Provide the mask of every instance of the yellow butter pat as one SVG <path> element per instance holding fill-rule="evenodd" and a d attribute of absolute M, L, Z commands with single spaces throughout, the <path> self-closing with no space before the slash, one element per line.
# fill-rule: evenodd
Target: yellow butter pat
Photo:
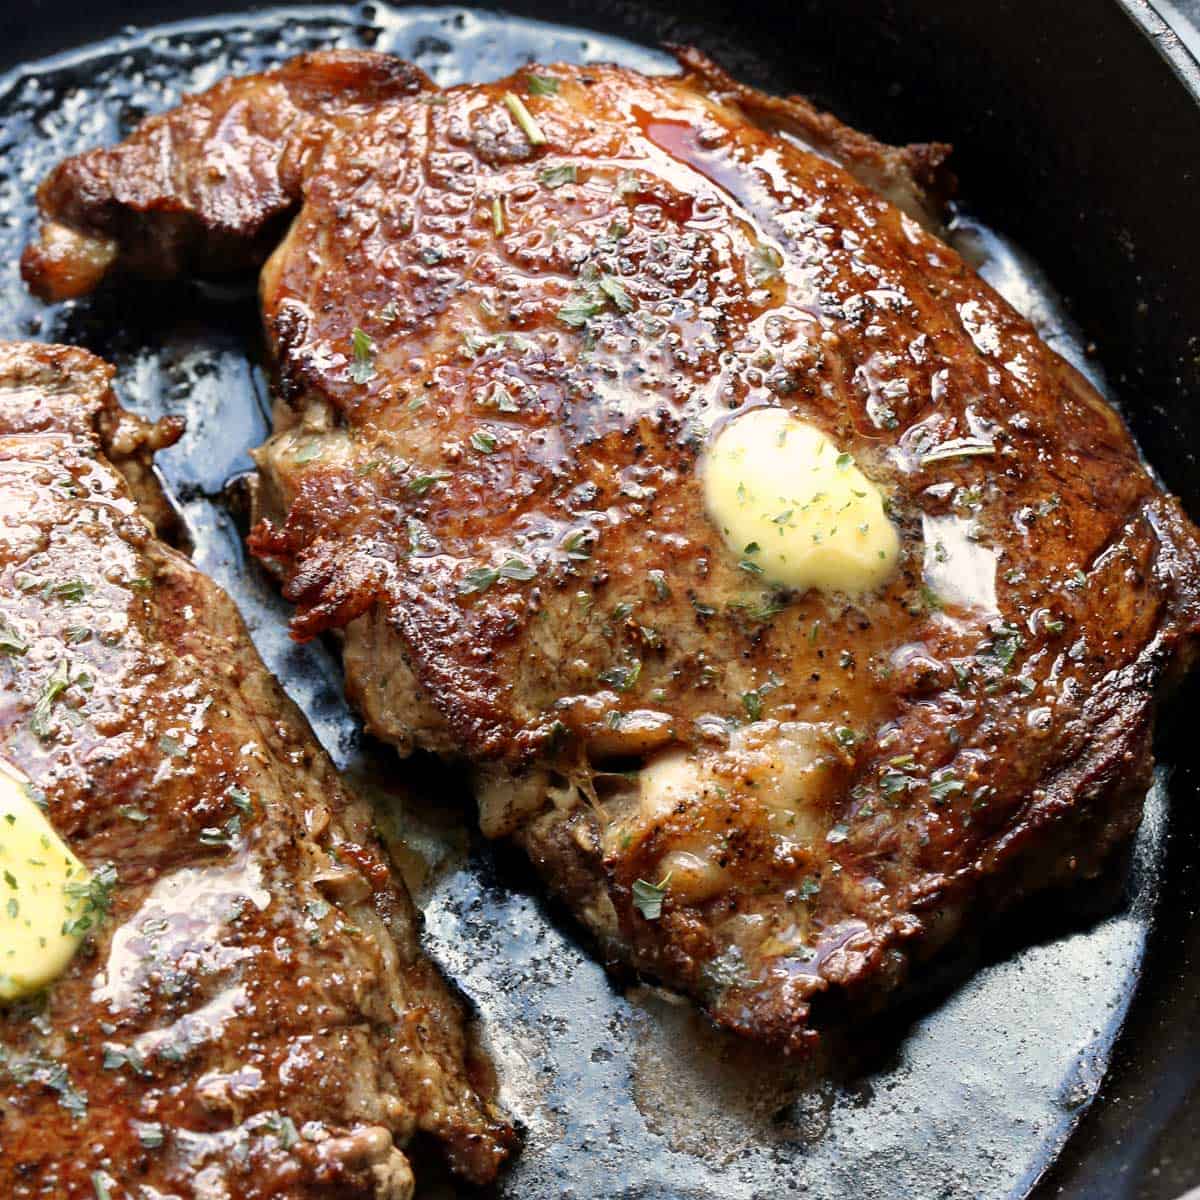
<path fill-rule="evenodd" d="M 28 788 L 8 773 L 0 771 L 0 1000 L 12 1000 L 35 992 L 57 978 L 67 967 L 90 923 L 88 896 L 89 872 L 61 839 L 32 798 Z"/>
<path fill-rule="evenodd" d="M 822 431 L 778 408 L 756 408 L 734 418 L 716 433 L 702 466 L 706 508 L 732 553 L 771 584 L 803 591 L 813 588 L 828 592 L 860 593 L 882 585 L 894 570 L 899 550 L 898 534 L 886 514 L 881 491 L 862 473 L 849 454 L 841 452 Z"/>

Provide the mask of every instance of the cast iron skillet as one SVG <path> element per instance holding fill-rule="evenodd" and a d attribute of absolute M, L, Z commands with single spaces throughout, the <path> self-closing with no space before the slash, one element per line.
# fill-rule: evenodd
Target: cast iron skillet
<path fill-rule="evenodd" d="M 1196 172 L 1200 167 L 1200 70 L 1148 7 L 1134 0 L 989 0 L 744 0 L 735 11 L 721 0 L 689 0 L 685 11 L 668 1 L 512 0 L 508 9 L 653 45 L 664 40 L 696 43 L 745 80 L 779 90 L 802 90 L 850 121 L 888 140 L 950 139 L 969 208 L 1031 252 L 1066 297 L 1103 363 L 1148 459 L 1196 517 L 1200 514 L 1200 223 Z M 1099 1096 L 1035 1194 L 1094 1200 L 1170 1200 L 1200 1181 L 1200 1044 L 1196 1039 L 1200 880 L 1194 861 L 1200 817 L 1192 800 L 1200 774 L 1200 754 L 1188 719 L 1200 691 L 1194 683 L 1171 706 L 1158 753 L 1173 771 L 1170 832 L 1156 918 L 1138 992 Z M 236 4 L 236 0 L 27 0 L 0 13 L 0 70 L 109 36 L 133 19 L 144 26 L 213 14 Z M 1056 979 L 1032 981 L 1054 1005 Z M 586 1194 L 603 1197 L 602 1185 L 580 1179 Z"/>

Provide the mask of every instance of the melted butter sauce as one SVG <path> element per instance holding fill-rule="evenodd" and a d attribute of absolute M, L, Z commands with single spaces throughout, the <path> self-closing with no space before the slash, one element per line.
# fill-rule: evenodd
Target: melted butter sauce
<path fill-rule="evenodd" d="M 647 988 L 620 994 L 587 949 L 528 890 L 528 868 L 494 847 L 463 851 L 470 806 L 447 804 L 458 783 L 429 764 L 411 763 L 396 783 L 391 753 L 366 744 L 342 697 L 337 659 L 322 645 L 296 646 L 286 636 L 287 607 L 242 551 L 239 510 L 223 487 L 251 465 L 248 451 L 266 437 L 270 403 L 257 355 L 258 321 L 253 288 L 137 289 L 48 308 L 29 298 L 17 275 L 18 253 L 30 235 L 35 184 L 62 156 L 121 137 L 136 120 L 216 81 L 319 46 L 369 45 L 413 59 L 440 85 L 497 77 L 532 59 L 613 60 L 648 72 L 672 69 L 670 57 L 632 42 L 486 12 L 370 4 L 318 6 L 123 33 L 0 81 L 0 334 L 79 342 L 117 361 L 122 399 L 145 416 L 185 415 L 189 433 L 158 460 L 185 518 L 198 564 L 233 594 L 265 659 L 302 706 L 339 765 L 370 784 L 389 817 L 389 834 L 405 840 L 405 866 L 426 916 L 426 946 L 475 1004 L 500 1074 L 501 1098 L 527 1129 L 526 1149 L 500 1186 L 505 1197 L 640 1195 L 745 1200 L 797 1190 L 810 1197 L 1023 1196 L 1057 1149 L 1096 1087 L 1137 977 L 1163 837 L 1164 796 L 1153 792 L 1139 838 L 1128 908 L 1079 932 L 1064 932 L 989 967 L 895 1038 L 889 1060 L 868 1070 L 790 1063 L 713 1030 L 695 1010 Z M 950 237 L 1057 350 L 1102 385 L 1059 301 L 1033 266 L 1003 239 L 964 216 Z M 164 935 L 227 955 L 222 895 L 254 896 L 253 880 L 212 877 L 201 900 L 188 879 L 168 876 L 147 900 L 169 925 Z M 966 528 L 935 530 L 948 558 L 926 565 L 940 585 L 985 608 L 992 600 L 987 562 Z M 731 194 L 719 155 L 656 120 L 655 139 L 682 178 L 707 178 L 717 202 L 756 211 L 752 196 Z M 148 962 L 136 920 L 123 929 L 97 984 L 115 1006 L 135 1003 Z M 236 1009 L 239 997 L 219 988 L 173 1037 L 198 1036 Z M 192 1136 L 196 1162 L 231 1151 L 235 1133 Z M 798 326 L 810 315 L 767 303 L 753 328 L 764 337 L 773 318 Z M 747 239 L 776 240 L 782 234 L 762 212 L 747 223 Z M 699 420 L 729 411 L 715 390 L 693 414 Z M 1045 1004 L 1046 980 L 1054 980 L 1054 1005 Z"/>

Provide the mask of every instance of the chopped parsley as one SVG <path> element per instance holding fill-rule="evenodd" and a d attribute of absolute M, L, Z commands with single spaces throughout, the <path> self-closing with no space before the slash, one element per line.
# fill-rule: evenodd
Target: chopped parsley
<path fill-rule="evenodd" d="M 670 877 L 669 873 L 656 885 L 640 878 L 635 881 L 632 887 L 633 904 L 645 920 L 657 920 L 661 915 Z"/>
<path fill-rule="evenodd" d="M 510 581 L 525 582 L 532 580 L 536 574 L 536 568 L 531 564 L 520 558 L 514 556 L 505 560 L 499 570 L 499 577 Z"/>
<path fill-rule="evenodd" d="M 775 248 L 769 245 L 759 243 L 751 252 L 749 260 L 750 272 L 756 283 L 763 285 L 774 281 L 780 277 L 782 267 L 784 262 L 782 254 Z"/>
<path fill-rule="evenodd" d="M 949 771 L 943 771 L 936 775 L 929 785 L 930 796 L 937 803 L 943 803 L 955 794 L 961 793 L 964 789 L 964 783 Z"/>
<path fill-rule="evenodd" d="M 553 96 L 559 93 L 559 81 L 554 77 L 530 73 L 525 76 L 526 87 L 531 96 Z"/>
<path fill-rule="evenodd" d="M 45 685 L 34 707 L 30 722 L 31 731 L 42 740 L 50 737 L 52 716 L 54 705 L 71 684 L 68 663 L 64 660 L 60 660 Z"/>
<path fill-rule="evenodd" d="M 642 665 L 641 660 L 633 659 L 630 663 L 622 665 L 614 665 L 599 673 L 598 677 L 600 681 L 612 687 L 619 692 L 627 692 L 635 685 L 641 673 Z"/>
<path fill-rule="evenodd" d="M 603 274 L 599 281 L 599 288 L 614 304 L 622 312 L 630 312 L 633 307 L 633 302 L 617 278 L 608 274 Z"/>
<path fill-rule="evenodd" d="M 559 164 L 561 165 L 548 166 L 539 171 L 538 178 L 542 185 L 551 190 L 577 181 L 577 167 L 573 164 Z"/>
<path fill-rule="evenodd" d="M 136 1134 L 142 1146 L 148 1149 L 154 1149 L 160 1147 L 164 1141 L 164 1131 L 161 1123 L 153 1122 L 141 1122 L 136 1120 L 132 1122 Z"/>
<path fill-rule="evenodd" d="M 603 311 L 606 305 L 606 298 L 591 291 L 584 291 L 572 295 L 556 314 L 559 320 L 574 328 L 581 328 L 593 317 Z"/>
<path fill-rule="evenodd" d="M 990 628 L 994 638 L 984 652 L 993 659 L 1005 671 L 1011 666 L 1022 643 L 1021 635 L 1016 627 L 1003 622 L 998 622 Z"/>
<path fill-rule="evenodd" d="M 591 530 L 574 530 L 565 537 L 561 544 L 568 557 L 573 560 L 582 561 L 591 558 L 591 547 L 586 543 Z"/>
<path fill-rule="evenodd" d="M 486 591 L 502 579 L 518 582 L 526 582 L 534 578 L 537 569 L 531 564 L 515 555 L 504 561 L 500 567 L 480 566 L 467 571 L 458 584 L 459 595 L 466 595 Z"/>
<path fill-rule="evenodd" d="M 63 886 L 66 896 L 83 901 L 83 911 L 79 917 L 64 923 L 62 933 L 72 935 L 81 935 L 89 930 L 107 914 L 111 907 L 113 893 L 118 879 L 116 868 L 112 863 L 106 863 L 97 869 L 86 882 L 68 883 Z"/>
<path fill-rule="evenodd" d="M 581 328 L 592 318 L 600 314 L 610 301 L 620 312 L 627 313 L 633 309 L 634 303 L 618 279 L 610 274 L 602 274 L 597 278 L 586 280 L 558 311 L 557 318 L 573 328 Z"/>
<path fill-rule="evenodd" d="M 6 618 L 0 616 L 0 653 L 19 656 L 25 654 L 29 647 L 28 641 L 15 629 L 9 624 Z"/>
<path fill-rule="evenodd" d="M 437 483 L 449 477 L 446 472 L 435 472 L 435 473 L 423 474 L 413 477 L 407 484 L 408 491 L 414 495 L 420 496 L 425 494 Z"/>
<path fill-rule="evenodd" d="M 352 332 L 352 360 L 350 370 L 351 379 L 358 384 L 366 384 L 375 374 L 374 358 L 376 350 L 375 343 L 365 331 L 356 326 Z"/>
<path fill-rule="evenodd" d="M 521 99 L 512 92 L 505 92 L 503 98 L 504 103 L 512 117 L 526 137 L 531 146 L 544 145 L 548 139 Z"/>

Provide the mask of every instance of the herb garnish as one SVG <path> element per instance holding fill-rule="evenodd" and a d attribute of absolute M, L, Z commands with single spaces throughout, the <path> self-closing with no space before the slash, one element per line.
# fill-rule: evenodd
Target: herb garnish
<path fill-rule="evenodd" d="M 599 314 L 610 301 L 619 311 L 626 313 L 633 309 L 634 303 L 619 280 L 611 274 L 602 274 L 597 278 L 587 279 L 559 310 L 557 318 L 573 328 L 581 328 L 593 317 Z"/>
<path fill-rule="evenodd" d="M 505 92 L 503 98 L 505 104 L 516 123 L 520 128 L 532 146 L 544 145 L 547 140 L 543 131 L 530 113 L 522 100 L 512 92 Z"/>
<path fill-rule="evenodd" d="M 655 920 L 660 917 L 670 878 L 670 872 L 656 885 L 640 878 L 636 880 L 632 886 L 632 896 L 634 905 L 645 920 Z"/>
<path fill-rule="evenodd" d="M 775 248 L 769 245 L 760 243 L 755 246 L 751 252 L 749 260 L 749 265 L 751 274 L 757 284 L 764 285 L 779 278 L 784 261 L 782 254 Z"/>
<path fill-rule="evenodd" d="M 550 96 L 557 95 L 559 91 L 559 80 L 553 77 L 528 73 L 525 78 L 527 90 L 531 96 Z"/>
<path fill-rule="evenodd" d="M 415 476 L 407 484 L 408 491 L 414 495 L 420 496 L 426 494 L 435 483 L 441 482 L 449 476 L 443 471 Z"/>
<path fill-rule="evenodd" d="M 15 629 L 9 623 L 6 618 L 0 615 L 0 653 L 15 655 L 24 655 L 29 647 L 28 641 Z"/>
<path fill-rule="evenodd" d="M 532 564 L 516 556 L 512 556 L 504 561 L 500 567 L 476 567 L 465 573 L 458 585 L 458 594 L 463 595 L 486 591 L 501 579 L 517 582 L 527 582 L 535 577 L 536 569 Z"/>
<path fill-rule="evenodd" d="M 602 682 L 609 685 L 619 692 L 627 692 L 635 685 L 640 675 L 642 667 L 641 661 L 633 658 L 627 665 L 615 665 L 600 672 L 597 678 Z"/>
<path fill-rule="evenodd" d="M 561 164 L 543 168 L 538 174 L 538 178 L 542 185 L 551 190 L 556 189 L 569 183 L 575 183 L 577 179 L 577 167 L 573 164 Z"/>
<path fill-rule="evenodd" d="M 34 707 L 30 722 L 30 728 L 35 735 L 42 739 L 48 738 L 50 734 L 50 723 L 54 705 L 62 694 L 70 685 L 69 667 L 65 660 L 60 660 L 45 685 Z"/>
<path fill-rule="evenodd" d="M 96 870 L 86 882 L 64 884 L 65 895 L 83 901 L 83 911 L 79 917 L 64 923 L 62 933 L 70 935 L 82 935 L 100 921 L 110 910 L 113 892 L 118 879 L 116 868 L 112 863 L 106 863 Z"/>
<path fill-rule="evenodd" d="M 376 351 L 375 343 L 365 331 L 356 326 L 352 332 L 352 361 L 350 369 L 351 379 L 358 384 L 366 384 L 375 374 L 374 356 Z"/>

